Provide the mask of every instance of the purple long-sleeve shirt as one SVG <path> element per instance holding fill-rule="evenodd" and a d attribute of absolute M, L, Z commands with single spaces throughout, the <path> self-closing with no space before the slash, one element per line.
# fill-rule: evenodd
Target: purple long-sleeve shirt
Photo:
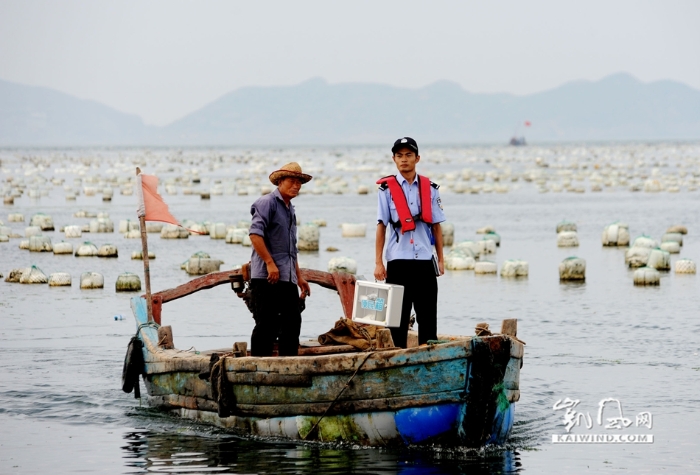
<path fill-rule="evenodd" d="M 256 200 L 251 207 L 252 223 L 248 235 L 258 235 L 263 238 L 267 249 L 279 270 L 280 274 L 280 281 L 290 282 L 297 284 L 296 268 L 297 264 L 297 230 L 294 206 L 290 204 L 288 208 L 277 188 L 273 192 Z M 253 248 L 251 259 L 251 278 L 266 279 L 268 275 L 266 264 Z"/>

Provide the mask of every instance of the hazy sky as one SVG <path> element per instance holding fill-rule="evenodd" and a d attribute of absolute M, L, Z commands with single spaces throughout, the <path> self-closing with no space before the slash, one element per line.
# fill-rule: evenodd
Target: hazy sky
<path fill-rule="evenodd" d="M 380 1 L 124 1 L 0 0 L 0 78 L 14 82 L 49 87 L 83 98 L 95 99 L 122 111 L 138 114 L 149 124 L 165 124 L 199 108 L 233 89 L 250 85 L 291 85 L 319 75 L 331 82 L 374 82 L 416 88 L 443 79 L 455 81 L 471 92 L 506 92 L 525 94 L 547 89 L 578 78 L 596 80 L 615 72 L 626 71 L 645 81 L 673 78 L 700 90 L 700 1 L 597 1 Z"/>

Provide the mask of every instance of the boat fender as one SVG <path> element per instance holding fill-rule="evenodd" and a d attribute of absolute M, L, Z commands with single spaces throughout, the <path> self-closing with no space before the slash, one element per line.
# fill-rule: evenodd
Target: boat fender
<path fill-rule="evenodd" d="M 236 413 L 236 398 L 233 389 L 232 383 L 228 380 L 226 366 L 226 360 L 228 355 L 223 355 L 212 367 L 210 379 L 213 400 L 216 400 L 218 407 L 218 415 L 222 418 L 228 417 Z"/>
<path fill-rule="evenodd" d="M 136 399 L 140 399 L 139 375 L 144 374 L 143 342 L 136 336 L 131 338 L 127 347 L 127 351 L 125 357 L 122 378 L 122 390 L 127 393 L 134 391 L 134 395 Z"/>

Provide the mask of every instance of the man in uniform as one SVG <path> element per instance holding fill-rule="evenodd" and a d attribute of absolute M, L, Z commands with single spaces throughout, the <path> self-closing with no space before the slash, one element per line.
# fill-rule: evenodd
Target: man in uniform
<path fill-rule="evenodd" d="M 406 347 L 411 308 L 414 306 L 418 325 L 418 344 L 437 339 L 437 276 L 444 274 L 443 241 L 440 223 L 445 220 L 437 185 L 433 183 L 426 177 L 417 175 L 416 166 L 420 159 L 417 142 L 408 136 L 396 141 L 391 149 L 398 173 L 379 180 L 378 206 L 376 238 L 376 265 L 374 275 L 376 279 L 404 286 L 403 304 L 400 327 L 390 329 L 396 347 Z M 386 242 L 386 268 L 382 260 Z M 432 251 L 435 245 L 435 257 Z M 386 231 L 389 226 L 388 238 Z"/>
<path fill-rule="evenodd" d="M 251 338 L 251 355 L 256 356 L 272 356 L 274 343 L 278 340 L 278 351 L 280 356 L 294 356 L 298 355 L 299 337 L 301 326 L 301 311 L 297 284 L 301 290 L 301 298 L 304 299 L 311 294 L 309 284 L 301 276 L 297 260 L 297 232 L 295 210 L 290 201 L 297 196 L 302 185 L 312 179 L 311 175 L 303 174 L 300 166 L 293 162 L 270 174 L 269 179 L 277 187 L 273 192 L 258 199 L 251 207 L 252 222 L 249 233 L 253 248 L 251 260 L 251 289 L 253 300 L 255 325 Z"/>

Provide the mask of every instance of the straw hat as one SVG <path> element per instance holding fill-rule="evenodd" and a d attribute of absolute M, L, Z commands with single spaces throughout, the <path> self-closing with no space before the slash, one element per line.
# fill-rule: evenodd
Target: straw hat
<path fill-rule="evenodd" d="M 302 184 L 306 183 L 312 179 L 312 176 L 307 174 L 302 173 L 302 170 L 299 164 L 295 162 L 291 162 L 286 164 L 279 169 L 271 173 L 269 177 L 270 181 L 275 185 L 278 185 L 279 181 L 284 178 L 289 177 L 293 177 L 301 179 Z"/>

